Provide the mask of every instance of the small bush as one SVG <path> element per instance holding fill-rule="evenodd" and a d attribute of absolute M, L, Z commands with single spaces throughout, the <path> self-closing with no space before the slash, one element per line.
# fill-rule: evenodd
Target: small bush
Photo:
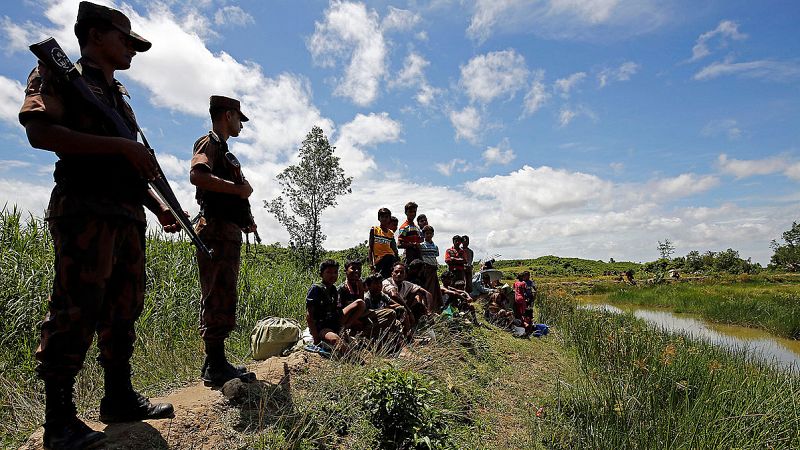
<path fill-rule="evenodd" d="M 447 439 L 447 430 L 443 415 L 434 405 L 440 393 L 430 383 L 414 372 L 389 367 L 374 370 L 367 376 L 365 384 L 362 389 L 362 399 L 373 424 L 381 433 L 379 439 L 383 448 L 394 449 L 448 448 Z"/>

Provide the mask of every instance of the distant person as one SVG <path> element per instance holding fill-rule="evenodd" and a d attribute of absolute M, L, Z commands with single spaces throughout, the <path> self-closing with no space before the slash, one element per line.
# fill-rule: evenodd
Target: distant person
<path fill-rule="evenodd" d="M 498 291 L 491 287 L 491 278 L 488 273 L 480 272 L 473 277 L 472 288 L 470 295 L 477 300 L 488 299 L 489 296 Z"/>
<path fill-rule="evenodd" d="M 393 265 L 398 259 L 398 252 L 394 237 L 394 233 L 391 228 L 391 211 L 386 208 L 381 208 L 378 213 L 379 226 L 371 228 L 368 242 L 369 250 L 369 259 L 373 272 L 379 272 L 384 278 L 388 278 L 391 274 L 391 269 Z"/>
<path fill-rule="evenodd" d="M 532 307 L 534 302 L 537 291 L 536 283 L 531 279 L 531 275 L 529 271 L 523 271 L 523 280 L 526 285 L 526 290 L 525 294 L 526 298 L 526 303 L 528 307 Z"/>
<path fill-rule="evenodd" d="M 473 266 L 474 260 L 474 251 L 469 247 L 470 241 L 469 236 L 463 234 L 462 239 L 462 249 L 464 253 L 465 263 L 464 274 L 464 278 L 466 285 L 466 290 L 471 293 L 472 289 Z"/>
<path fill-rule="evenodd" d="M 393 233 L 396 233 L 398 229 L 399 219 L 395 216 L 391 216 L 388 229 L 389 228 Z"/>
<path fill-rule="evenodd" d="M 442 307 L 442 296 L 439 284 L 438 275 L 438 261 L 439 251 L 438 247 L 433 241 L 435 231 L 433 227 L 429 225 L 425 225 L 422 229 L 424 240 L 420 245 L 420 249 L 422 254 L 422 259 L 425 265 L 423 269 L 422 276 L 423 281 L 422 286 L 432 294 L 432 301 L 430 307 L 431 312 L 438 312 Z"/>
<path fill-rule="evenodd" d="M 429 225 L 429 223 L 426 215 L 425 214 L 421 214 L 417 216 L 417 223 L 418 227 L 420 230 L 421 235 L 424 240 L 424 232 L 422 231 L 425 226 Z"/>
<path fill-rule="evenodd" d="M 625 280 L 631 285 L 635 285 L 637 284 L 634 278 L 634 272 L 632 269 L 628 269 L 628 270 L 624 272 Z"/>
<path fill-rule="evenodd" d="M 524 320 L 526 305 L 526 294 L 527 286 L 524 280 L 524 275 L 520 272 L 517 276 L 517 281 L 513 284 L 514 296 L 514 315 L 516 319 Z"/>
<path fill-rule="evenodd" d="M 445 262 L 448 266 L 449 271 L 454 274 L 454 281 L 460 280 L 464 280 L 466 259 L 464 252 L 461 248 L 462 242 L 461 236 L 456 235 L 452 237 L 453 246 L 445 252 Z"/>
<path fill-rule="evenodd" d="M 383 278 L 378 273 L 373 273 L 364 280 L 366 291 L 364 294 L 364 300 L 367 310 L 366 314 L 367 324 L 365 324 L 365 333 L 369 338 L 390 339 L 396 338 L 391 334 L 399 334 L 402 328 L 401 324 L 397 321 L 398 317 L 403 315 L 406 310 L 381 291 Z"/>
<path fill-rule="evenodd" d="M 322 262 L 319 270 L 321 281 L 313 285 L 307 293 L 306 304 L 307 313 L 306 320 L 315 345 L 325 342 L 330 348 L 342 352 L 347 352 L 348 348 L 342 334 L 347 331 L 363 314 L 366 307 L 363 299 L 356 300 L 345 306 L 339 297 L 335 284 L 338 278 L 339 264 L 335 261 L 329 259 Z"/>
<path fill-rule="evenodd" d="M 399 248 L 404 249 L 404 261 L 407 265 L 416 259 L 421 259 L 420 245 L 422 241 L 421 231 L 414 221 L 415 221 L 418 205 L 413 202 L 408 202 L 404 208 L 406 219 L 400 227 L 398 233 L 397 244 Z"/>

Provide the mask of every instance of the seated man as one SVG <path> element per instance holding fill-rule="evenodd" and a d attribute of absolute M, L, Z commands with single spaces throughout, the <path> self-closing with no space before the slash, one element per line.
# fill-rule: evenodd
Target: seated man
<path fill-rule="evenodd" d="M 510 327 L 514 320 L 514 315 L 506 306 L 504 294 L 496 292 L 489 295 L 485 310 L 485 318 L 499 327 L 506 328 Z"/>
<path fill-rule="evenodd" d="M 393 266 L 392 277 L 383 280 L 382 288 L 383 292 L 395 302 L 405 307 L 407 314 L 405 314 L 405 324 L 407 336 L 410 336 L 411 328 L 416 322 L 429 313 L 426 305 L 431 301 L 431 294 L 420 286 L 416 284 L 406 281 L 406 266 L 403 262 L 398 262 Z"/>
<path fill-rule="evenodd" d="M 321 282 L 313 285 L 307 293 L 306 305 L 307 311 L 306 320 L 315 345 L 324 342 L 333 349 L 346 352 L 348 348 L 342 337 L 343 333 L 347 331 L 363 314 L 366 308 L 364 300 L 358 299 L 346 305 L 342 302 L 334 285 L 338 277 L 339 264 L 332 260 L 326 260 L 321 264 L 320 269 Z"/>
<path fill-rule="evenodd" d="M 449 271 L 445 271 L 441 276 L 442 284 L 440 288 L 443 295 L 443 302 L 445 307 L 452 306 L 457 309 L 470 315 L 476 325 L 480 325 L 477 318 L 474 305 L 472 305 L 473 300 L 471 296 L 464 290 L 465 284 L 463 280 L 454 281 L 455 275 Z"/>
<path fill-rule="evenodd" d="M 474 276 L 472 282 L 472 290 L 469 294 L 476 300 L 481 300 L 485 299 L 488 300 L 489 295 L 498 291 L 490 286 L 491 282 L 491 278 L 488 273 L 480 272 Z"/>

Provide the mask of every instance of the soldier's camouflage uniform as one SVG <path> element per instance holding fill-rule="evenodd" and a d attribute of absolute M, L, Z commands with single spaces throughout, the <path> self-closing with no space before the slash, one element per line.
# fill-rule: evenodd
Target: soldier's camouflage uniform
<path fill-rule="evenodd" d="M 55 276 L 47 314 L 42 325 L 40 344 L 36 352 L 38 375 L 45 380 L 74 378 L 81 368 L 87 351 L 96 331 L 100 352 L 99 361 L 106 370 L 127 372 L 135 338 L 134 324 L 143 309 L 145 278 L 145 217 L 143 205 L 147 198 L 147 186 L 123 156 L 113 154 L 85 155 L 58 155 L 54 176 L 55 184 L 45 216 L 55 247 Z M 118 136 L 115 127 L 100 112 L 74 93 L 72 88 L 54 79 L 41 66 L 31 72 L 28 80 L 25 100 L 19 115 L 20 123 L 24 126 L 30 119 L 41 119 L 84 133 L 107 136 Z M 123 97 L 129 94 L 119 82 L 108 85 L 101 71 L 78 61 L 78 65 L 91 89 L 107 104 L 118 111 L 134 134 L 137 127 L 133 111 Z"/>
<path fill-rule="evenodd" d="M 227 338 L 236 325 L 237 289 L 241 256 L 242 228 L 240 224 L 242 199 L 234 195 L 208 192 L 198 188 L 196 196 L 203 214 L 195 228 L 199 236 L 213 252 L 213 259 L 208 258 L 203 252 L 197 252 L 199 276 L 201 287 L 200 324 L 200 333 L 205 342 L 220 342 Z M 219 139 L 215 133 L 211 132 L 195 142 L 191 167 L 204 166 L 214 175 L 225 180 L 233 181 L 235 175 L 223 156 L 228 150 L 227 143 Z"/>

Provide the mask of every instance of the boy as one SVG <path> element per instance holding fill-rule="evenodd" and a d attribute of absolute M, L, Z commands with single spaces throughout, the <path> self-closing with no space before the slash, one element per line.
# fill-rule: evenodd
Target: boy
<path fill-rule="evenodd" d="M 392 265 L 398 260 L 398 252 L 394 238 L 394 233 L 391 227 L 391 220 L 392 218 L 390 210 L 386 208 L 380 208 L 378 214 L 379 226 L 371 228 L 368 242 L 369 250 L 369 259 L 373 272 L 378 272 L 385 278 L 390 277 Z"/>
<path fill-rule="evenodd" d="M 399 220 L 396 216 L 391 216 L 388 229 L 389 228 L 393 233 L 396 233 L 398 229 Z"/>
<path fill-rule="evenodd" d="M 344 353 L 349 349 L 342 338 L 342 332 L 348 330 L 365 311 L 365 304 L 363 300 L 358 299 L 345 306 L 342 302 L 334 285 L 338 278 L 339 263 L 330 259 L 322 262 L 320 269 L 321 282 L 313 285 L 307 293 L 306 305 L 307 311 L 306 320 L 315 345 L 324 342 L 333 349 Z"/>
<path fill-rule="evenodd" d="M 417 203 L 409 202 L 404 206 L 404 211 L 406 216 L 406 220 L 400 227 L 398 235 L 398 247 L 404 249 L 404 261 L 407 265 L 416 259 L 421 259 L 420 244 L 422 240 L 420 230 L 414 222 L 418 207 Z"/>
<path fill-rule="evenodd" d="M 399 304 L 395 302 L 382 291 L 382 277 L 378 274 L 372 274 L 365 279 L 366 291 L 364 295 L 364 300 L 371 320 L 374 320 L 376 324 L 369 334 L 370 337 L 379 338 L 387 337 L 392 340 L 392 336 L 387 335 L 399 333 L 402 325 L 397 321 L 405 312 L 405 308 Z"/>
<path fill-rule="evenodd" d="M 475 325 L 480 325 L 477 318 L 474 305 L 472 305 L 473 300 L 467 292 L 463 290 L 464 284 L 462 279 L 460 282 L 454 280 L 453 272 L 446 271 L 441 274 L 441 280 L 442 284 L 441 288 L 445 308 L 448 306 L 452 306 L 464 312 L 468 313 L 473 320 Z"/>
<path fill-rule="evenodd" d="M 104 369 L 105 394 L 100 404 L 99 417 L 104 423 L 173 417 L 174 413 L 172 404 L 153 404 L 132 388 L 130 359 L 134 349 L 135 325 L 144 305 L 146 218 L 143 205 L 154 213 L 165 231 L 174 232 L 179 229 L 173 216 L 148 188 L 146 182 L 159 176 L 156 163 L 144 145 L 119 133 L 104 114 L 82 97 L 64 80 L 57 79 L 41 65 L 30 73 L 19 118 L 32 147 L 54 152 L 58 158 L 54 174 L 55 184 L 45 216 L 55 249 L 55 275 L 46 317 L 41 326 L 41 340 L 35 356 L 38 361 L 37 374 L 45 383 L 45 413 L 43 443 L 45 448 L 82 448 L 96 445 L 106 438 L 103 433 L 94 431 L 78 418 L 73 400 L 74 383 L 96 332 L 100 366 Z M 124 98 L 128 91 L 114 78 L 115 71 L 129 69 L 134 56 L 149 49 L 152 44 L 131 30 L 130 20 L 120 11 L 88 2 L 80 2 L 74 31 L 79 43 L 81 76 L 100 100 L 120 115 L 133 135 L 138 128 L 133 111 Z"/>
<path fill-rule="evenodd" d="M 452 237 L 453 246 L 446 251 L 445 256 L 445 261 L 448 266 L 449 270 L 454 276 L 454 281 L 460 280 L 464 280 L 466 259 L 464 252 L 461 248 L 462 240 L 461 236 L 457 235 Z"/>
<path fill-rule="evenodd" d="M 470 240 L 469 236 L 463 234 L 462 239 L 462 249 L 464 253 L 465 261 L 465 269 L 464 278 L 466 285 L 466 291 L 471 293 L 472 289 L 473 270 L 474 254 L 473 250 L 469 248 Z"/>
<path fill-rule="evenodd" d="M 429 306 L 431 311 L 436 312 L 440 311 L 442 307 L 442 296 L 437 275 L 438 269 L 438 263 L 437 258 L 439 254 L 438 246 L 432 241 L 434 234 L 434 228 L 427 224 L 427 219 L 424 220 L 426 224 L 422 229 L 424 237 L 424 241 L 420 244 L 420 248 L 424 264 L 422 274 L 423 281 L 422 286 L 432 294 L 432 301 Z M 422 224 L 424 215 L 418 218 L 418 222 Z"/>

